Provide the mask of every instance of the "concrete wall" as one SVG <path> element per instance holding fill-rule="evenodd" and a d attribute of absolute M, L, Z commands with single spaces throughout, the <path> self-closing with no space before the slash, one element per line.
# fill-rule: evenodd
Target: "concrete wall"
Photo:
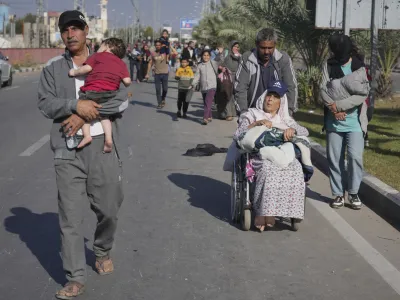
<path fill-rule="evenodd" d="M 24 49 L 18 48 L 11 48 L 7 49 L 0 49 L 3 55 L 8 56 L 11 64 L 16 63 L 20 63 L 24 62 L 28 60 L 36 64 L 43 64 L 52 58 L 61 54 L 65 52 L 65 48 L 28 48 Z"/>

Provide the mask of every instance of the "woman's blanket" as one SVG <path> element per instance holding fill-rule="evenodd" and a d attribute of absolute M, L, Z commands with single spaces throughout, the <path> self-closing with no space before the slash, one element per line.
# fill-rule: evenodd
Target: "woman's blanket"
<path fill-rule="evenodd" d="M 363 67 L 339 79 L 335 79 L 328 82 L 327 83 L 326 87 L 322 87 L 321 92 L 321 96 L 325 103 L 330 103 L 334 101 L 339 101 L 344 100 L 354 95 L 364 96 L 367 97 L 369 93 L 370 89 L 370 84 L 367 75 L 366 69 Z"/>
<path fill-rule="evenodd" d="M 237 145 L 242 152 L 249 153 L 257 153 L 261 159 L 269 160 L 281 168 L 285 168 L 297 158 L 301 162 L 306 182 L 310 179 L 313 174 L 313 168 L 311 160 L 310 142 L 307 137 L 301 136 L 294 136 L 292 140 L 289 142 L 284 141 L 284 131 L 277 128 L 269 128 L 265 126 L 257 126 L 250 129 L 240 136 L 237 140 Z"/>

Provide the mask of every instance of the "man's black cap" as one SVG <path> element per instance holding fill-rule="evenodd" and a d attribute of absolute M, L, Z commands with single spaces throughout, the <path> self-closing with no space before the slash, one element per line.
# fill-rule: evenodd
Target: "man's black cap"
<path fill-rule="evenodd" d="M 72 22 L 78 22 L 85 26 L 87 25 L 87 23 L 85 17 L 80 11 L 74 10 L 69 10 L 71 11 L 66 11 L 61 14 L 59 18 L 58 26 L 60 29 L 60 30 L 66 26 L 68 24 Z"/>

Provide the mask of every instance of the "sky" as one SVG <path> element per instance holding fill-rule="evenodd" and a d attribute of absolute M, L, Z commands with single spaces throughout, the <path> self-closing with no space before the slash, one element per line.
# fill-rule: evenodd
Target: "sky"
<path fill-rule="evenodd" d="M 159 24 L 170 23 L 173 28 L 173 32 L 179 32 L 179 18 L 190 18 L 192 13 L 194 17 L 200 18 L 200 13 L 204 0 L 135 0 L 139 5 L 141 24 L 149 25 L 154 27 L 153 16 L 153 2 L 156 1 L 159 6 L 160 13 Z M 134 16 L 134 11 L 130 0 L 108 0 L 108 18 L 110 21 L 109 26 L 117 26 L 121 27 L 132 22 L 129 16 Z M 11 14 L 16 14 L 18 18 L 23 16 L 27 13 L 36 13 L 36 0 L 0 0 L 9 4 Z M 74 0 L 44 0 L 45 10 L 52 11 L 61 11 L 73 9 Z M 85 0 L 85 5 L 88 15 L 100 15 L 100 0 Z M 197 10 L 195 7 L 197 4 Z"/>

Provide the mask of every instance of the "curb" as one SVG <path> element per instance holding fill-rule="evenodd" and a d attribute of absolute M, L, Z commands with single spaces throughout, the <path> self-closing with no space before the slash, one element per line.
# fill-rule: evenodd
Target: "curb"
<path fill-rule="evenodd" d="M 360 188 L 359 194 L 362 202 L 387 221 L 393 225 L 396 223 L 396 225 L 400 224 L 400 192 L 386 184 L 377 178 L 368 173 L 365 172 Z M 326 149 L 321 145 L 315 142 L 311 142 L 311 156 L 314 165 L 325 174 L 328 175 L 329 171 L 327 162 Z"/>
<path fill-rule="evenodd" d="M 15 75 L 16 74 L 19 73 L 23 73 L 37 71 L 41 71 L 43 68 L 43 66 L 38 66 L 40 67 L 26 68 L 22 68 L 19 70 L 14 70 Z"/>

